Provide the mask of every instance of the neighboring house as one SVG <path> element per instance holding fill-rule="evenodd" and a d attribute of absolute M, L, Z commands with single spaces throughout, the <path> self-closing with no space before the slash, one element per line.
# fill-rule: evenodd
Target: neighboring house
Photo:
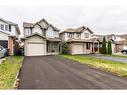
<path fill-rule="evenodd" d="M 72 28 L 67 29 L 64 31 L 60 33 L 60 38 L 61 36 L 62 40 L 67 42 L 69 46 L 69 53 L 72 54 L 86 54 L 95 53 L 99 53 L 99 43 L 96 38 L 97 37 L 92 37 L 93 33 L 88 27 L 81 26 L 83 27 L 80 27 L 76 29 L 70 29 Z"/>
<path fill-rule="evenodd" d="M 24 37 L 22 39 L 24 42 L 25 56 L 39 56 L 44 55 L 59 54 L 60 50 L 59 42 L 61 41 L 59 37 L 59 32 L 60 30 L 55 27 L 47 22 L 45 19 L 43 19 L 35 23 L 28 23 L 24 22 L 23 24 L 24 32 Z"/>
<path fill-rule="evenodd" d="M 126 47 L 127 45 L 127 40 L 123 37 L 120 35 L 111 34 L 109 35 L 93 35 L 97 37 L 100 43 L 100 45 L 101 45 L 103 41 L 103 37 L 105 36 L 106 40 L 106 42 L 111 41 L 112 43 L 112 53 L 116 53 L 121 51 L 125 45 Z"/>
<path fill-rule="evenodd" d="M 15 51 L 16 53 L 18 49 L 18 39 L 20 34 L 20 30 L 19 29 L 18 24 L 16 24 L 12 22 L 6 20 L 2 18 L 0 18 L 0 46 L 1 44 L 4 48 L 8 48 L 9 50 L 9 55 L 13 55 Z"/>

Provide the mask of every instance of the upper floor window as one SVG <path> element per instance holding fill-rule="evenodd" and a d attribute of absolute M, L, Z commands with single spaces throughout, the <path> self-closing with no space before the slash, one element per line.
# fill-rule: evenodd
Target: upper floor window
<path fill-rule="evenodd" d="M 58 37 L 59 36 L 57 31 L 54 31 L 54 32 L 55 35 L 53 36 Z"/>
<path fill-rule="evenodd" d="M 0 26 L 1 31 L 2 30 L 4 30 L 4 25 L 2 23 Z"/>
<path fill-rule="evenodd" d="M 71 34 L 69 33 L 67 33 L 67 37 L 70 38 L 71 36 Z"/>
<path fill-rule="evenodd" d="M 32 31 L 29 29 L 26 30 L 30 33 Z"/>
<path fill-rule="evenodd" d="M 30 29 L 27 30 L 28 34 L 32 33 L 31 32 Z"/>
<path fill-rule="evenodd" d="M 74 33 L 67 33 L 67 37 L 69 38 L 73 38 L 74 37 Z"/>
<path fill-rule="evenodd" d="M 24 31 L 24 35 L 31 35 L 31 31 L 32 33 L 31 29 L 27 28 L 25 28 Z"/>
<path fill-rule="evenodd" d="M 80 38 L 81 36 L 81 34 L 80 33 L 76 33 L 76 38 Z"/>
<path fill-rule="evenodd" d="M 5 25 L 5 30 L 8 31 L 9 31 L 9 25 Z"/>
<path fill-rule="evenodd" d="M 89 38 L 89 33 L 84 33 L 84 37 L 86 38 Z"/>

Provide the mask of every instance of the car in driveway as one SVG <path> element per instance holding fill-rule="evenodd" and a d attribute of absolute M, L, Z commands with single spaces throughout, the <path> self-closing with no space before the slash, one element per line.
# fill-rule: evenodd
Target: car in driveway
<path fill-rule="evenodd" d="M 0 58 L 2 58 L 6 56 L 7 50 L 3 47 L 0 45 Z"/>
<path fill-rule="evenodd" d="M 124 54 L 127 54 L 127 46 L 124 46 L 122 51 L 120 51 Z"/>
<path fill-rule="evenodd" d="M 123 50 L 121 51 L 123 54 L 127 54 L 127 50 Z"/>

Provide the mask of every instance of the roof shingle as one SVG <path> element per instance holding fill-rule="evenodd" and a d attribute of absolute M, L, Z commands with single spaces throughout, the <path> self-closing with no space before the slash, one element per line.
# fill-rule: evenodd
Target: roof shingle
<path fill-rule="evenodd" d="M 34 24 L 33 23 L 23 22 L 23 27 L 33 27 Z"/>

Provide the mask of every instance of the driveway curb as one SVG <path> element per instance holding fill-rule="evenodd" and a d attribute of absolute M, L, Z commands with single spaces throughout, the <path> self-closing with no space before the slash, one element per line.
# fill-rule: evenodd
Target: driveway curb
<path fill-rule="evenodd" d="M 19 77 L 22 67 L 22 65 L 17 73 L 16 77 L 14 78 L 16 79 L 13 85 L 14 90 L 15 89 L 18 89 L 20 80 Z M 22 62 L 22 64 L 23 64 L 23 63 Z"/>

